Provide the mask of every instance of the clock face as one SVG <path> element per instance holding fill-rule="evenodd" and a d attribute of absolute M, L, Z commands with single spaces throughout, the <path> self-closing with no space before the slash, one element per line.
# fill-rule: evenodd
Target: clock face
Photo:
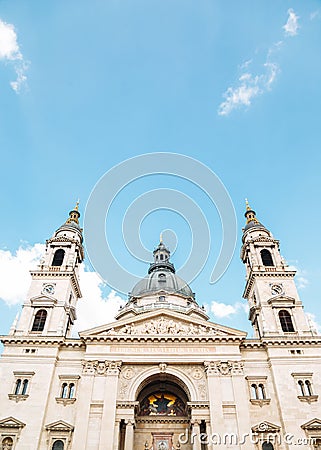
<path fill-rule="evenodd" d="M 42 293 L 47 294 L 53 295 L 55 291 L 55 289 L 54 285 L 50 284 L 47 284 L 43 286 Z"/>
<path fill-rule="evenodd" d="M 282 285 L 276 284 L 275 284 L 271 286 L 271 291 L 272 295 L 278 295 L 282 293 L 283 292 L 283 288 Z"/>

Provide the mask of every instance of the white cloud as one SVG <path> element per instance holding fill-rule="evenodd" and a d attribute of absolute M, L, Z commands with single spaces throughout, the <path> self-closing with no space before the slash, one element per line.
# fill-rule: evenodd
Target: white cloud
<path fill-rule="evenodd" d="M 17 34 L 14 25 L 5 22 L 0 19 L 0 60 L 12 63 L 17 76 L 16 81 L 12 81 L 10 84 L 13 89 L 17 92 L 19 92 L 21 88 L 25 83 L 27 79 L 26 74 L 28 67 L 28 63 L 24 59 L 18 44 Z"/>
<path fill-rule="evenodd" d="M 37 243 L 33 246 L 23 245 L 14 253 L 7 250 L 0 250 L 0 271 L 1 275 L 0 292 L 0 298 L 9 306 L 23 303 L 27 295 L 31 280 L 29 270 L 36 268 L 45 250 L 45 245 Z M 114 320 L 115 315 L 121 306 L 126 302 L 112 290 L 108 295 L 104 295 L 106 287 L 96 272 L 87 271 L 84 265 L 80 265 L 80 285 L 83 296 L 79 301 L 77 307 L 77 314 L 78 318 L 75 324 L 75 331 L 82 330 L 98 325 L 110 322 Z"/>
<path fill-rule="evenodd" d="M 80 269 L 80 285 L 83 296 L 78 302 L 77 309 L 77 314 L 78 318 L 75 324 L 75 331 L 81 331 L 96 326 L 114 321 L 115 316 L 121 306 L 125 305 L 125 300 L 124 300 L 112 290 L 108 295 L 104 295 L 104 291 L 106 287 L 96 272 L 92 272 L 86 271 L 84 266 L 82 265 Z"/>
<path fill-rule="evenodd" d="M 248 305 L 247 303 L 243 303 L 237 302 L 234 304 L 227 304 L 214 301 L 213 301 L 210 308 L 212 313 L 218 318 L 220 318 L 229 317 L 238 313 L 241 311 L 248 312 Z"/>
<path fill-rule="evenodd" d="M 316 320 L 316 316 L 312 313 L 306 312 L 306 314 L 311 331 L 313 331 L 314 334 L 316 334 L 320 335 L 321 331 L 321 327 L 317 321 Z"/>
<path fill-rule="evenodd" d="M 14 254 L 7 250 L 0 250 L 0 271 L 1 275 L 0 292 L 0 298 L 9 306 L 21 303 L 24 301 L 31 281 L 29 270 L 35 267 L 44 251 L 44 244 L 36 244 L 33 246 L 20 247 Z"/>
<path fill-rule="evenodd" d="M 290 36 L 292 37 L 298 34 L 299 25 L 298 22 L 299 16 L 296 15 L 293 9 L 290 8 L 288 11 L 288 19 L 286 23 L 283 27 L 286 36 Z"/>
<path fill-rule="evenodd" d="M 243 106 L 250 106 L 253 99 L 270 89 L 276 78 L 279 68 L 276 63 L 267 62 L 263 65 L 265 72 L 259 75 L 254 75 L 248 72 L 242 74 L 239 79 L 239 85 L 236 87 L 229 87 L 223 95 L 225 97 L 225 101 L 220 104 L 218 112 L 219 115 L 226 116 L 230 114 L 235 109 L 237 109 Z"/>

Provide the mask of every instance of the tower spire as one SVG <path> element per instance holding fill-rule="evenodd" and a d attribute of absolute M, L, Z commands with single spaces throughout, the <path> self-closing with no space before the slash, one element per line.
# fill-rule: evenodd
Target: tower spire
<path fill-rule="evenodd" d="M 78 225 L 79 225 L 79 219 L 80 215 L 79 210 L 79 198 L 76 203 L 75 208 L 69 212 L 69 218 L 66 220 L 66 224 L 75 223 Z"/>
<path fill-rule="evenodd" d="M 250 223 L 256 224 L 260 224 L 260 223 L 256 217 L 256 213 L 250 206 L 247 198 L 245 199 L 246 205 L 246 209 L 245 216 L 247 220 L 246 221 L 246 225 L 248 225 Z"/>

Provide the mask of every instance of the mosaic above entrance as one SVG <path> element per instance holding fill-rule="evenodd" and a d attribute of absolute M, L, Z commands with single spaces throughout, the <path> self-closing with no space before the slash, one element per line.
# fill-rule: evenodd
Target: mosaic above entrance
<path fill-rule="evenodd" d="M 156 392 L 145 397 L 140 404 L 140 414 L 138 415 L 144 416 L 148 415 L 177 416 L 186 416 L 186 407 L 184 402 L 179 398 L 173 394 L 166 392 Z"/>

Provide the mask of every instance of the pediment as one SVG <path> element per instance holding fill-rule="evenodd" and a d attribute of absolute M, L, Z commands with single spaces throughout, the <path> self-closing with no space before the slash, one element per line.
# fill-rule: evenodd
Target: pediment
<path fill-rule="evenodd" d="M 23 428 L 25 425 L 26 424 L 22 422 L 15 418 L 11 416 L 10 417 L 0 420 L 0 428 Z"/>
<path fill-rule="evenodd" d="M 66 422 L 60 420 L 47 425 L 46 424 L 46 429 L 50 431 L 64 431 L 69 432 L 74 430 L 74 426 L 71 425 Z"/>
<path fill-rule="evenodd" d="M 321 420 L 316 418 L 314 418 L 300 427 L 306 430 L 321 430 Z"/>
<path fill-rule="evenodd" d="M 181 335 L 188 336 L 197 335 L 201 336 L 205 335 L 220 336 L 231 336 L 245 338 L 246 334 L 245 332 L 210 322 L 205 320 L 192 317 L 177 312 L 162 309 L 144 314 L 142 314 L 133 318 L 121 320 L 105 325 L 86 330 L 80 333 L 80 337 L 99 336 L 126 335 Z"/>
<path fill-rule="evenodd" d="M 43 295 L 39 295 L 31 298 L 30 301 L 33 306 L 53 306 L 57 303 L 57 299 L 56 298 Z"/>
<path fill-rule="evenodd" d="M 258 424 L 252 427 L 252 431 L 255 433 L 272 433 L 279 432 L 280 430 L 280 426 L 277 425 L 269 422 L 267 421 L 263 421 Z"/>
<path fill-rule="evenodd" d="M 275 306 L 282 307 L 280 306 L 290 307 L 295 305 L 295 299 L 292 297 L 280 294 L 280 295 L 275 296 L 268 300 L 268 303 L 272 305 L 272 307 Z"/>

